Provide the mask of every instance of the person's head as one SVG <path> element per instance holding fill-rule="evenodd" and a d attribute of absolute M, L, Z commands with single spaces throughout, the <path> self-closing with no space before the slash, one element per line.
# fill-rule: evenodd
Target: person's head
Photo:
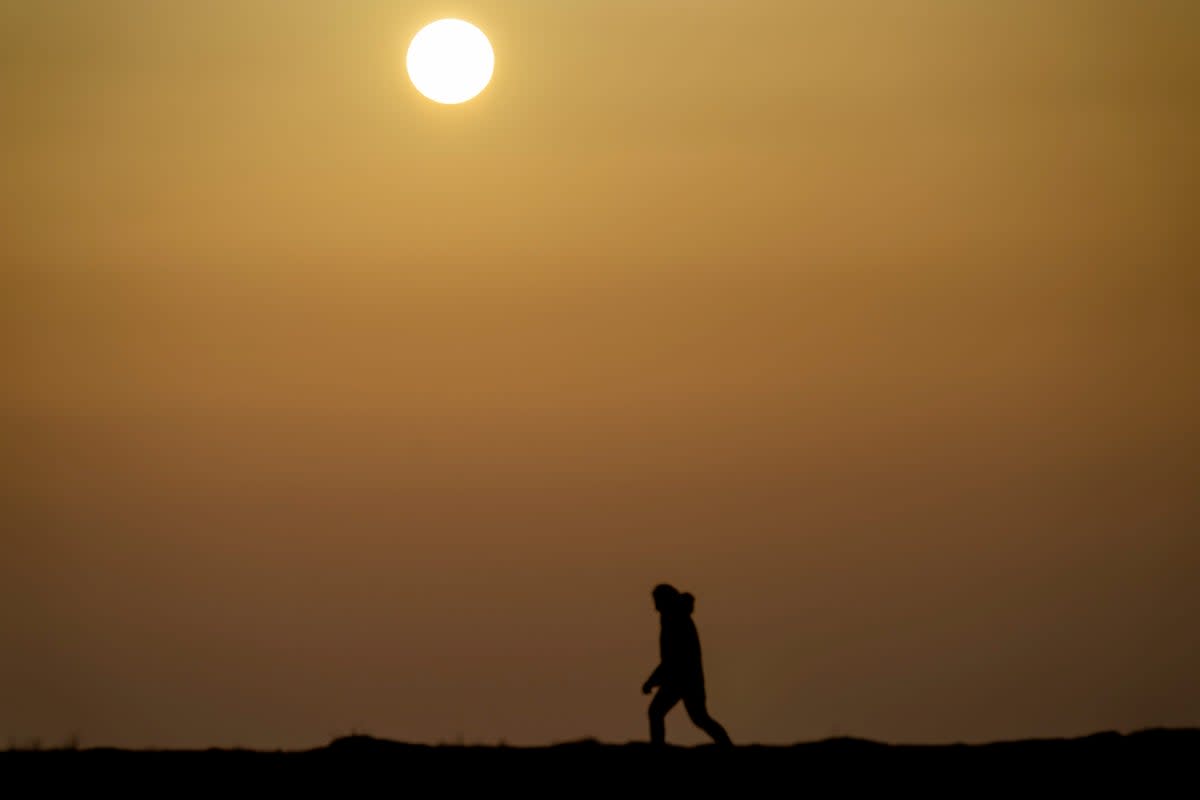
<path fill-rule="evenodd" d="M 656 586 L 653 590 L 652 594 L 654 601 L 656 610 L 662 613 L 668 613 L 675 610 L 679 603 L 681 596 L 680 592 L 672 586 L 664 583 Z"/>

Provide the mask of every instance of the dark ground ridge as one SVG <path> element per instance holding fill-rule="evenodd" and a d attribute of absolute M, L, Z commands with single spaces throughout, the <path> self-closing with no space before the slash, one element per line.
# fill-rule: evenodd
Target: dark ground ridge
<path fill-rule="evenodd" d="M 62 747 L 42 747 L 12 746 L 0 751 L 0 757 L 71 755 L 105 756 L 198 755 L 249 755 L 310 757 L 322 754 L 353 755 L 480 754 L 541 753 L 550 754 L 614 752 L 622 751 L 665 754 L 686 752 L 729 753 L 815 754 L 850 753 L 861 755 L 885 752 L 904 753 L 929 752 L 994 752 L 1037 749 L 1048 750 L 1127 748 L 1173 749 L 1177 746 L 1200 747 L 1200 728 L 1151 728 L 1126 733 L 1105 731 L 1078 737 L 1054 737 L 975 743 L 920 744 L 888 743 L 847 736 L 784 745 L 738 744 L 731 749 L 709 744 L 690 746 L 668 745 L 657 749 L 646 742 L 608 743 L 591 738 L 541 745 L 411 743 L 358 734 L 336 738 L 327 745 L 308 749 L 286 750 L 268 750 L 238 747 L 191 749 L 84 747 L 73 745 Z"/>
<path fill-rule="evenodd" d="M 0 751 L 0 793 L 33 777 L 44 790 L 71 783 L 160 792 L 165 788 L 240 794 L 317 786 L 340 791 L 364 790 L 379 785 L 431 786 L 449 791 L 519 788 L 520 793 L 566 796 L 599 792 L 648 797 L 670 790 L 736 790 L 744 796 L 798 794 L 817 789 L 890 791 L 900 789 L 968 797 L 1001 788 L 1031 796 L 1123 787 L 1134 791 L 1200 797 L 1200 728 L 1156 728 L 1127 733 L 1103 732 L 1081 737 L 933 745 L 891 744 L 846 737 L 786 745 L 653 747 L 647 743 L 608 744 L 591 739 L 534 747 L 498 745 L 412 744 L 358 735 L 336 739 L 326 746 L 307 750 L 273 751 L 238 749 L 174 750 L 95 748 Z"/>

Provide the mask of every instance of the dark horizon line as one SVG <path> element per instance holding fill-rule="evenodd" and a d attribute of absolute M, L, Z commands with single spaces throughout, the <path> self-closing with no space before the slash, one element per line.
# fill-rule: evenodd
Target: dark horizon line
<path fill-rule="evenodd" d="M 542 751 L 593 749 L 643 749 L 662 748 L 679 751 L 728 749 L 714 743 L 653 745 L 644 739 L 619 742 L 604 741 L 591 737 L 533 745 L 512 745 L 502 739 L 495 743 L 439 742 L 434 743 L 393 740 L 362 733 L 334 737 L 325 745 L 298 749 L 212 746 L 199 748 L 123 747 L 105 745 L 83 746 L 76 742 L 44 747 L 37 738 L 25 745 L 10 743 L 0 754 L 52 753 L 197 754 L 238 753 L 272 755 L 300 755 L 327 752 L 399 750 L 440 750 Z M 1200 726 L 1182 727 L 1157 726 L 1123 732 L 1110 729 L 1074 736 L 1033 737 L 1022 739 L 1001 739 L 982 742 L 957 741 L 934 743 L 888 742 L 849 735 L 839 735 L 787 744 L 765 744 L 757 742 L 734 743 L 735 749 L 776 751 L 825 748 L 844 749 L 935 750 L 1000 748 L 1011 746 L 1059 745 L 1132 739 L 1163 738 L 1179 739 L 1194 737 L 1200 747 Z"/>

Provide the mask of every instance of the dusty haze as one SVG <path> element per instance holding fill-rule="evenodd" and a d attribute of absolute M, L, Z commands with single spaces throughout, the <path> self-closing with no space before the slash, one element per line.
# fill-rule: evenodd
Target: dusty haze
<path fill-rule="evenodd" d="M 656 662 L 657 626 L 649 589 L 663 579 L 695 594 L 712 710 L 737 741 L 788 742 L 841 733 L 898 741 L 974 741 L 1200 723 L 1200 269 L 1200 49 L 1200 9 L 1190 0 L 956 2 L 583 0 L 476 2 L 67 0 L 0 3 L 0 126 L 4 478 L 0 568 L 0 741 L 147 746 L 307 747 L 355 729 L 402 740 L 535 743 L 592 736 L 619 741 L 647 736 L 640 685 Z M 444 15 L 472 19 L 497 48 L 496 80 L 476 102 L 449 110 L 424 101 L 402 76 L 403 46 L 421 25 Z M 672 741 L 698 741 L 679 711 L 667 723 Z"/>

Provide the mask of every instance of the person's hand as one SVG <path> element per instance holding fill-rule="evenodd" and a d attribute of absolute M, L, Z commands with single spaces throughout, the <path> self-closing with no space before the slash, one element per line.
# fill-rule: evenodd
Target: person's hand
<path fill-rule="evenodd" d="M 642 693 L 647 695 L 653 692 L 654 686 L 648 681 L 642 685 Z"/>

